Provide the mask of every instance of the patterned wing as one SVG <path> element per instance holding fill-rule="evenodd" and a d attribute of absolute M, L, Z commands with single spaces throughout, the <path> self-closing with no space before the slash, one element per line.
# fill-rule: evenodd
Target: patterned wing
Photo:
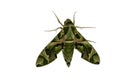
<path fill-rule="evenodd" d="M 75 48 L 82 53 L 82 56 L 81 57 L 91 63 L 95 64 L 99 64 L 100 63 L 100 59 L 99 56 L 96 51 L 90 43 L 77 31 L 76 32 L 74 28 L 75 42 Z"/>
<path fill-rule="evenodd" d="M 60 32 L 59 32 L 57 36 L 46 46 L 38 57 L 36 63 L 37 68 L 38 67 L 46 65 L 50 63 L 56 59 L 57 58 L 57 54 L 62 50 L 62 42 L 60 41 L 62 38 L 64 36 L 62 31 Z"/>

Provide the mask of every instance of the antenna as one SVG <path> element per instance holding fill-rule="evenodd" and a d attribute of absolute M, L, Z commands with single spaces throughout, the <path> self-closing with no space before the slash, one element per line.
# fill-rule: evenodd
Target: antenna
<path fill-rule="evenodd" d="M 55 15 L 54 11 L 52 11 L 55 16 L 60 24 L 63 26 L 64 26 L 60 21 L 56 14 Z"/>
<path fill-rule="evenodd" d="M 75 16 L 76 12 L 75 10 L 73 17 L 73 24 L 75 24 Z"/>

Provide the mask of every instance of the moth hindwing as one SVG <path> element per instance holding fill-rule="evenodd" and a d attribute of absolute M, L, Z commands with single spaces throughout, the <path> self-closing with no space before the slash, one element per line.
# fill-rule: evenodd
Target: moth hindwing
<path fill-rule="evenodd" d="M 57 16 L 55 15 L 56 16 L 59 23 L 63 26 L 62 29 L 61 30 L 49 44 L 43 49 L 41 53 L 38 57 L 36 62 L 36 66 L 38 67 L 46 65 L 50 63 L 56 59 L 57 58 L 57 54 L 62 50 L 62 51 L 64 58 L 65 61 L 68 67 L 69 67 L 71 62 L 74 50 L 74 48 L 78 50 L 78 51 L 82 53 L 82 56 L 81 57 L 87 61 L 94 64 L 98 64 L 100 63 L 100 59 L 99 56 L 96 51 L 90 43 L 78 32 L 75 25 L 74 24 L 75 22 L 73 18 L 73 23 L 70 19 L 66 19 L 66 22 L 65 20 L 64 25 L 62 25 L 62 24 L 59 20 Z"/>

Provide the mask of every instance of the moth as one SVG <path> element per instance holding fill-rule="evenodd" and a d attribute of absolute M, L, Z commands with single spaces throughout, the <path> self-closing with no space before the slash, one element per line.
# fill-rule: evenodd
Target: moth
<path fill-rule="evenodd" d="M 60 28 L 61 30 L 49 44 L 43 49 L 41 53 L 38 57 L 36 62 L 36 66 L 39 67 L 46 65 L 52 62 L 57 58 L 57 54 L 62 50 L 63 56 L 66 63 L 69 68 L 71 62 L 74 50 L 74 48 L 78 50 L 81 54 L 82 52 L 81 58 L 82 58 L 89 62 L 94 64 L 98 64 L 100 63 L 100 59 L 99 56 L 94 48 L 89 42 L 89 40 L 86 40 L 77 30 L 78 26 L 75 26 L 75 12 L 73 18 L 73 23 L 70 19 L 66 19 L 64 23 L 64 25 L 61 23 L 59 19 L 54 12 L 53 12 L 56 17 L 58 22 L 63 26 L 56 29 L 56 30 Z M 82 28 L 84 27 L 80 27 L 78 28 Z"/>

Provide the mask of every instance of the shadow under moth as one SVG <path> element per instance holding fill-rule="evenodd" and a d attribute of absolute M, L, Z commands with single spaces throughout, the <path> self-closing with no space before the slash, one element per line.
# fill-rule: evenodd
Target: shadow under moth
<path fill-rule="evenodd" d="M 88 28 L 86 27 L 81 27 L 75 26 L 75 12 L 73 18 L 73 23 L 70 19 L 66 19 L 66 22 L 65 20 L 64 25 L 61 23 L 59 19 L 54 12 L 53 12 L 56 17 L 58 21 L 58 22 L 63 26 L 56 29 L 55 30 L 59 29 L 60 28 L 61 30 L 49 44 L 43 49 L 41 53 L 38 57 L 36 62 L 36 66 L 39 67 L 46 65 L 52 62 L 57 58 L 57 54 L 62 50 L 63 56 L 66 63 L 69 68 L 71 62 L 74 50 L 74 48 L 78 50 L 78 51 L 82 53 L 81 58 L 82 58 L 89 62 L 94 64 L 98 64 L 100 63 L 100 59 L 99 56 L 96 51 L 93 47 L 89 42 L 89 40 L 87 40 L 78 32 L 76 28 Z"/>

